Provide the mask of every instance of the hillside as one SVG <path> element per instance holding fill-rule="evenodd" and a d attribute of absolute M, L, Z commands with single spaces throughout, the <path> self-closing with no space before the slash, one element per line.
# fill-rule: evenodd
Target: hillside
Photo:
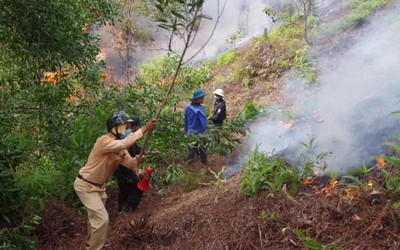
<path fill-rule="evenodd" d="M 151 190 L 145 193 L 137 211 L 133 213 L 117 213 L 117 190 L 110 186 L 107 191 L 108 195 L 107 207 L 110 217 L 110 239 L 113 243 L 106 249 L 295 249 L 399 249 L 400 239 L 400 212 L 395 191 L 382 191 L 381 187 L 387 185 L 386 176 L 382 169 L 398 177 L 399 169 L 392 164 L 386 163 L 356 176 L 360 182 L 339 177 L 333 178 L 323 175 L 305 179 L 298 183 L 297 190 L 293 195 L 289 193 L 290 185 L 284 185 L 279 193 L 262 191 L 252 197 L 239 192 L 241 180 L 246 173 L 241 171 L 226 180 L 216 179 L 210 172 L 201 186 L 187 193 L 182 185 L 157 186 L 153 183 Z M 283 92 L 283 78 L 289 69 L 278 68 L 264 76 L 257 75 L 247 87 L 241 80 L 220 81 L 230 77 L 237 69 L 235 65 L 229 63 L 225 65 L 212 65 L 212 78 L 203 87 L 208 93 L 218 86 L 225 90 L 230 119 L 240 114 L 249 100 L 268 110 L 278 106 L 283 109 L 292 109 L 293 102 Z M 86 213 L 82 211 L 78 212 L 61 202 L 54 201 L 46 205 L 44 216 L 35 233 L 39 241 L 36 249 L 84 249 L 86 233 Z M 314 44 L 315 53 L 321 53 L 325 55 L 320 62 L 323 66 L 316 69 L 319 74 L 326 73 L 330 60 L 334 56 L 339 57 L 358 43 L 358 39 L 365 30 L 360 26 L 332 39 L 321 40 Z M 212 156 L 209 167 L 218 173 L 224 166 L 229 167 L 230 162 L 237 156 L 238 152 L 226 157 Z M 256 51 L 260 61 L 267 61 L 271 58 L 279 57 L 278 53 L 271 49 L 272 43 L 267 43 L 258 47 Z M 246 59 L 248 63 L 255 48 L 250 46 L 236 50 L 236 60 Z M 340 10 L 322 18 L 322 22 L 328 22 L 345 14 Z M 202 166 L 196 165 L 187 171 L 195 173 L 200 171 Z"/>
<path fill-rule="evenodd" d="M 286 197 L 284 193 L 275 197 L 263 192 L 255 197 L 249 197 L 238 193 L 240 175 L 236 175 L 220 186 L 200 188 L 188 193 L 181 193 L 176 190 L 165 196 L 158 195 L 155 187 L 145 195 L 137 211 L 131 214 L 117 214 L 116 191 L 110 189 L 107 207 L 110 215 L 111 225 L 110 238 L 113 244 L 106 249 L 278 249 L 308 249 L 303 245 L 319 245 L 310 243 L 315 239 L 329 247 L 339 246 L 343 249 L 397 249 L 399 237 L 399 213 L 390 209 L 392 196 L 377 192 L 372 186 L 364 190 L 349 191 L 336 186 L 326 178 L 318 179 L 311 183 L 301 185 L 295 195 Z M 79 215 L 64 205 L 55 203 L 48 205 L 43 222 L 38 229 L 38 235 L 41 240 L 38 249 L 83 249 L 84 244 L 86 216 Z M 372 175 L 372 182 L 378 186 L 383 177 L 377 172 Z M 295 230 L 300 230 L 305 234 L 299 237 Z"/>

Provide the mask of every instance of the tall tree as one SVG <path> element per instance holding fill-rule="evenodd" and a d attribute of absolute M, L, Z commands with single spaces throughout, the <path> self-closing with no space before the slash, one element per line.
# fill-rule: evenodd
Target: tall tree
<path fill-rule="evenodd" d="M 287 20 L 293 17 L 297 18 L 302 21 L 304 38 L 307 44 L 309 44 L 309 32 L 311 28 L 309 21 L 311 16 L 315 15 L 315 0 L 292 0 L 282 6 L 287 10 L 283 12 L 279 11 L 275 8 L 265 8 L 264 11 L 272 20 L 273 22 L 277 22 L 280 19 Z"/>
<path fill-rule="evenodd" d="M 116 6 L 106 0 L 18 0 L 0 0 L 0 86 L 1 90 L 0 99 L 1 106 L 0 113 L 0 119 L 2 123 L 1 135 L 8 134 L 11 128 L 18 131 L 28 131 L 35 135 L 39 150 L 45 146 L 48 150 L 58 143 L 60 134 L 66 132 L 66 113 L 76 112 L 79 102 L 73 96 L 87 94 L 88 90 L 98 88 L 100 76 L 99 71 L 101 65 L 95 60 L 99 49 L 94 45 L 98 37 L 84 30 L 84 26 L 111 22 L 116 12 Z"/>
<path fill-rule="evenodd" d="M 302 18 L 303 22 L 304 34 L 304 38 L 307 44 L 309 44 L 309 37 L 308 32 L 310 28 L 308 23 L 309 19 L 313 14 L 314 16 L 315 4 L 315 0 L 294 0 L 293 3 L 297 10 L 298 15 Z"/>
<path fill-rule="evenodd" d="M 202 14 L 202 8 L 205 0 L 157 0 L 156 7 L 159 13 L 159 19 L 158 17 L 159 26 L 171 32 L 169 47 L 171 51 L 171 42 L 173 37 L 176 36 L 180 37 L 183 41 L 184 45 L 172 79 L 164 98 L 157 111 L 154 118 L 158 118 L 161 114 L 162 110 L 169 100 L 179 72 L 183 64 L 183 60 L 188 49 L 194 39 L 194 34 L 197 28 L 200 23 L 201 19 L 206 18 L 210 19 L 210 17 Z M 146 134 L 140 155 L 142 155 L 147 145 L 149 134 Z"/>

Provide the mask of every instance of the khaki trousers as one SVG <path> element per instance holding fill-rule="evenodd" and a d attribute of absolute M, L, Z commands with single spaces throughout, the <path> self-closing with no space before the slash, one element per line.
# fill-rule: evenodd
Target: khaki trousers
<path fill-rule="evenodd" d="M 74 188 L 79 198 L 86 208 L 88 215 L 88 227 L 87 244 L 90 244 L 88 249 L 93 250 L 99 250 L 104 247 L 104 243 L 107 237 L 109 218 L 108 214 L 105 208 L 105 204 L 107 197 L 104 184 L 103 187 L 98 187 L 94 185 L 80 179 L 76 177 L 74 184 Z"/>

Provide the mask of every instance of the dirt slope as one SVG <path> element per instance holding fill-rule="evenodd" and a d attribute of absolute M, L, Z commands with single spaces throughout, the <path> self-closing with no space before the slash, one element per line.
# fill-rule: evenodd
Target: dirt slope
<path fill-rule="evenodd" d="M 391 195 L 376 192 L 373 187 L 363 190 L 350 191 L 341 189 L 327 178 L 317 180 L 310 184 L 300 186 L 298 192 L 291 197 L 275 197 L 264 192 L 252 198 L 238 193 L 240 175 L 234 175 L 222 186 L 204 187 L 188 193 L 181 193 L 177 190 L 170 190 L 172 195 L 164 197 L 158 194 L 155 188 L 145 194 L 142 202 L 136 212 L 128 214 L 119 214 L 116 210 L 116 191 L 110 189 L 107 206 L 110 216 L 110 238 L 113 244 L 106 249 L 278 249 L 307 249 L 295 231 L 300 229 L 304 235 L 323 243 L 330 249 L 335 246 L 345 249 L 398 249 L 400 237 L 399 221 L 400 217 L 399 211 L 392 208 Z M 39 244 L 38 249 L 84 249 L 86 224 L 86 214 L 80 215 L 62 204 L 54 203 L 48 205 L 42 224 L 38 229 Z M 381 173 L 377 171 L 369 180 L 377 186 L 382 179 Z"/>

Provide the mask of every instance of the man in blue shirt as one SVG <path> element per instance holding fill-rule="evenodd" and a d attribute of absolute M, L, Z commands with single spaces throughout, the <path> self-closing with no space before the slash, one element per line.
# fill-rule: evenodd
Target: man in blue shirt
<path fill-rule="evenodd" d="M 184 130 L 186 136 L 196 135 L 205 133 L 207 129 L 207 116 L 205 112 L 204 108 L 201 104 L 205 101 L 204 100 L 206 94 L 202 89 L 198 89 L 194 91 L 194 92 L 190 103 L 186 106 L 185 110 L 184 123 Z M 200 155 L 201 163 L 207 164 L 207 156 L 206 149 L 204 145 L 190 145 L 188 149 L 188 164 L 193 164 L 196 151 Z"/>

